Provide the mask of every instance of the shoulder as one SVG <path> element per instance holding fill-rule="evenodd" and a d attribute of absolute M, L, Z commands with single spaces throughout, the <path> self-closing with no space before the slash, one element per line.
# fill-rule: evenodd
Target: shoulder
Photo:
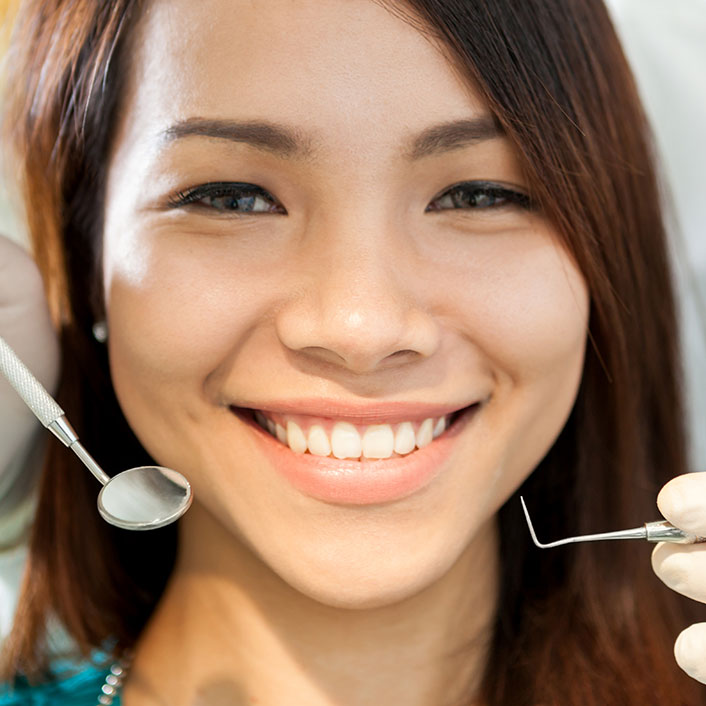
<path fill-rule="evenodd" d="M 25 679 L 20 679 L 12 688 L 6 684 L 0 685 L 0 706 L 96 706 L 101 689 L 110 671 L 110 666 L 87 662 L 81 665 L 61 664 L 54 669 L 54 678 L 50 681 L 31 686 Z M 119 699 L 115 698 L 112 702 L 112 706 L 119 706 Z"/>

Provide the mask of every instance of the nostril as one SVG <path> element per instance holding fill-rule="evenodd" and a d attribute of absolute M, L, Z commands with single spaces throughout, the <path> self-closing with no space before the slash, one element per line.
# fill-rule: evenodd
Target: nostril
<path fill-rule="evenodd" d="M 417 351 L 409 349 L 402 349 L 389 354 L 380 360 L 379 365 L 381 368 L 388 368 L 392 366 L 399 366 L 415 362 L 424 356 Z"/>
<path fill-rule="evenodd" d="M 389 355 L 388 358 L 395 358 L 411 356 L 416 356 L 419 354 L 415 351 L 410 349 L 406 349 L 404 350 L 396 351 Z"/>

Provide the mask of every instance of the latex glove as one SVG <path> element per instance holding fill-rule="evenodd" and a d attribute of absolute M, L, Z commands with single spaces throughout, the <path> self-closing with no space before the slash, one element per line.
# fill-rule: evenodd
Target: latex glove
<path fill-rule="evenodd" d="M 0 334 L 50 392 L 54 391 L 58 380 L 59 362 L 58 344 L 50 320 L 42 282 L 37 267 L 29 255 L 18 245 L 0 235 Z M 0 496 L 6 492 L 10 481 L 8 477 L 11 472 L 17 473 L 31 450 L 34 434 L 40 424 L 4 378 L 0 374 Z"/>
<path fill-rule="evenodd" d="M 659 578 L 672 589 L 695 600 L 706 603 L 706 543 L 687 545 L 660 543 L 653 550 L 652 565 Z M 706 472 L 697 472 L 675 477 L 663 487 L 658 497 L 658 506 L 663 516 L 670 522 L 682 530 L 706 538 Z M 698 681 L 706 684 L 706 623 L 696 623 L 683 630 L 677 638 L 674 650 L 676 661 L 685 672 Z"/>

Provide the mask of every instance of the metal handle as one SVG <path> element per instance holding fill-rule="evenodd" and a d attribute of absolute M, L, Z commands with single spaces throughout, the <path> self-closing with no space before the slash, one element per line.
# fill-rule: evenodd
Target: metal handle
<path fill-rule="evenodd" d="M 64 416 L 64 412 L 58 404 L 30 371 L 4 339 L 0 336 L 0 371 L 22 399 L 44 426 L 48 427 L 53 422 Z"/>
<path fill-rule="evenodd" d="M 693 544 L 706 542 L 706 538 L 687 533 L 675 527 L 670 523 L 666 521 L 645 522 L 646 539 L 651 542 L 666 542 L 682 544 Z"/>

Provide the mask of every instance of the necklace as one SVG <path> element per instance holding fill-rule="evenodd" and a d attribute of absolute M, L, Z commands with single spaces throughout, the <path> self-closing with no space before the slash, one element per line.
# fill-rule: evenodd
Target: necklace
<path fill-rule="evenodd" d="M 97 706 L 111 706 L 120 692 L 124 682 L 127 677 L 132 658 L 132 654 L 126 653 L 119 660 L 112 664 L 97 699 Z"/>

